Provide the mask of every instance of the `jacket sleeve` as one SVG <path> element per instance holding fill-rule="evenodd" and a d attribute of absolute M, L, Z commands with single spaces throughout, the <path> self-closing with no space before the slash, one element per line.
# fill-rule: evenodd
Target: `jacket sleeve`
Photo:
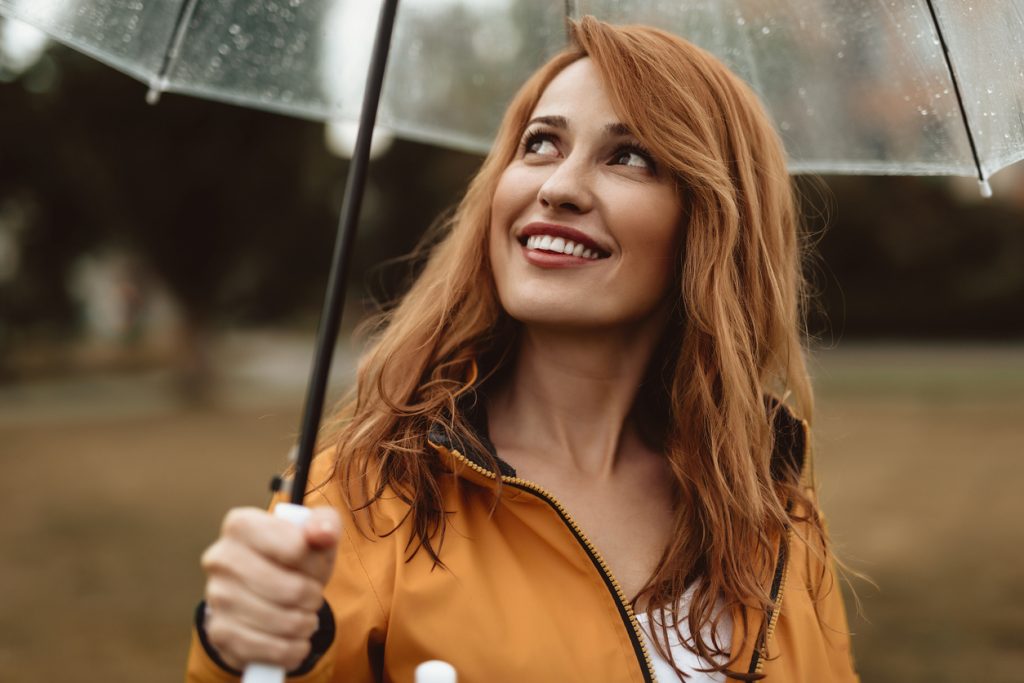
<path fill-rule="evenodd" d="M 342 531 L 333 573 L 325 589 L 325 601 L 334 626 L 331 641 L 322 643 L 323 652 L 307 672 L 286 678 L 289 683 L 376 683 L 382 679 L 383 650 L 387 627 L 387 596 L 391 593 L 388 583 L 393 568 L 389 567 L 394 545 L 387 539 L 367 539 L 355 526 L 354 519 L 328 485 L 307 497 L 307 506 L 333 505 L 342 515 Z M 220 662 L 216 652 L 204 639 L 199 628 L 194 623 L 185 679 L 187 683 L 234 683 L 240 680 L 238 673 Z M 320 637 L 325 622 L 321 617 Z"/>

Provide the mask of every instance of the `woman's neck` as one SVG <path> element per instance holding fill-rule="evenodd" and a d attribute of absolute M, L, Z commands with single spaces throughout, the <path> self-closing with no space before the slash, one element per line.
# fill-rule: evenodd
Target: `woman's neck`
<path fill-rule="evenodd" d="M 663 326 L 654 320 L 616 331 L 570 330 L 524 325 L 514 364 L 504 382 L 489 395 L 490 435 L 497 445 L 518 452 L 537 454 L 558 462 L 548 462 L 590 478 L 602 479 L 613 476 L 623 453 L 640 442 L 628 418 Z"/>

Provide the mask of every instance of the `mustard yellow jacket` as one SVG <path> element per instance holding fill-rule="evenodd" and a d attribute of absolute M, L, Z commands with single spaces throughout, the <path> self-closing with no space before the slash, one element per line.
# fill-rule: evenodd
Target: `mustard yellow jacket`
<path fill-rule="evenodd" d="M 411 524 L 399 524 L 408 507 L 392 498 L 361 514 L 365 529 L 372 513 L 378 529 L 399 528 L 385 539 L 360 533 L 335 488 L 328 485 L 306 499 L 309 506 L 332 505 L 343 514 L 343 533 L 333 574 L 325 593 L 327 637 L 311 670 L 288 681 L 327 683 L 411 682 L 418 663 L 437 658 L 454 664 L 461 683 L 639 683 L 655 681 L 649 654 L 629 603 L 598 552 L 559 501 L 539 486 L 516 477 L 513 469 L 502 462 L 499 474 L 487 469 L 480 458 L 434 429 L 429 439 L 437 455 L 456 476 L 441 478 L 448 525 L 440 555 L 448 570 L 436 568 L 423 551 L 407 562 Z M 766 643 L 742 638 L 743 614 L 733 613 L 735 670 L 762 673 L 768 682 L 813 683 L 858 681 L 852 664 L 844 605 L 830 566 L 824 573 L 829 590 L 816 602 L 812 594 L 823 568 L 794 531 L 779 548 L 778 563 L 770 588 L 781 608 L 766 614 L 748 608 L 746 618 L 754 634 L 767 619 Z M 187 682 L 204 683 L 234 682 L 238 678 L 216 662 L 216 655 L 195 628 L 187 668 Z M 785 412 L 776 421 L 777 441 L 776 458 L 788 458 L 799 472 L 805 461 L 806 428 Z M 311 481 L 325 476 L 331 464 L 324 457 L 316 461 Z M 494 512 L 492 490 L 500 476 L 505 489 Z"/>

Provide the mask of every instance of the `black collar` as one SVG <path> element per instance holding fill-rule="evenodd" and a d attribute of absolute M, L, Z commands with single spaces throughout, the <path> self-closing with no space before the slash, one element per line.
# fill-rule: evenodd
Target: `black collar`
<path fill-rule="evenodd" d="M 795 416 L 789 408 L 773 397 L 766 399 L 767 410 L 773 413 L 774 445 L 771 463 L 771 473 L 774 480 L 781 481 L 791 478 L 799 478 L 805 464 L 808 437 L 806 423 Z M 497 464 L 500 476 L 517 477 L 516 470 L 499 457 L 489 436 L 488 419 L 485 398 L 476 388 L 471 388 L 456 398 L 456 409 L 465 419 L 474 435 Z M 471 446 L 465 435 L 456 434 L 444 423 L 438 421 L 433 423 L 428 434 L 429 440 L 448 449 L 457 451 L 478 466 L 493 472 L 487 456 Z"/>

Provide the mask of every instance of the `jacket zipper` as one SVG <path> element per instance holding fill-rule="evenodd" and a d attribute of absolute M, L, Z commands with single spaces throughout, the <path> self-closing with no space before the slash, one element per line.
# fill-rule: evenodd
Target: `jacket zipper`
<path fill-rule="evenodd" d="M 792 540 L 793 530 L 789 528 L 785 537 L 782 541 L 771 590 L 770 597 L 774 605 L 769 611 L 768 620 L 763 637 L 755 648 L 752 657 L 748 673 L 763 673 L 764 660 L 767 655 L 767 649 L 777 624 L 780 613 L 789 566 L 788 560 L 789 548 Z"/>
<path fill-rule="evenodd" d="M 518 489 L 527 491 L 548 503 L 559 515 L 588 554 L 593 564 L 598 570 L 616 601 L 623 621 L 628 628 L 630 637 L 635 653 L 642 666 L 645 683 L 658 683 L 653 671 L 653 665 L 633 610 L 626 598 L 618 582 L 614 577 L 603 558 L 562 504 L 543 488 L 529 481 L 516 477 L 500 476 L 501 481 Z M 493 472 L 474 463 L 457 451 L 451 449 L 449 452 L 474 471 L 494 480 L 499 479 Z"/>

